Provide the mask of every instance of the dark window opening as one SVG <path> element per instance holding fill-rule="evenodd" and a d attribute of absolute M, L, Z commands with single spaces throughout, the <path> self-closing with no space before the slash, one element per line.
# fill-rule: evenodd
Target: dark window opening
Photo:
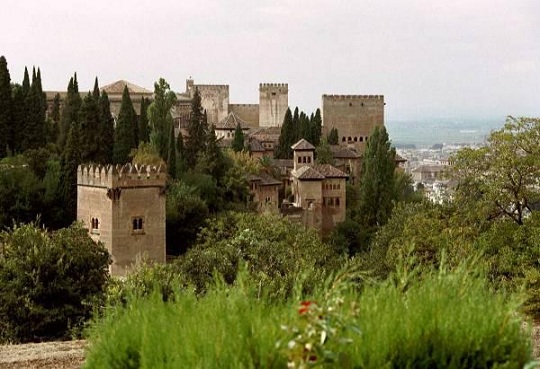
<path fill-rule="evenodd" d="M 132 219 L 132 230 L 135 231 L 139 232 L 143 230 L 143 218 L 141 217 L 136 217 Z"/>

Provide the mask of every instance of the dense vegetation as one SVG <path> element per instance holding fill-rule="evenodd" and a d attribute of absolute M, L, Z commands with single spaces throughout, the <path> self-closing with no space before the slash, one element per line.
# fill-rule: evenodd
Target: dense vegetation
<path fill-rule="evenodd" d="M 171 110 L 176 96 L 164 79 L 156 81 L 153 101 L 143 100 L 137 113 L 126 88 L 115 129 L 107 94 L 100 91 L 97 78 L 93 90 L 81 98 L 76 73 L 70 80 L 62 107 L 58 95 L 47 117 L 40 69 L 24 72 L 22 84 L 12 83 L 4 56 L 0 60 L 0 321 L 0 342 L 19 342 L 70 338 L 95 311 L 89 332 L 92 344 L 86 367 L 177 367 L 179 362 L 188 367 L 338 367 L 342 368 L 417 367 L 522 367 L 531 359 L 527 333 L 519 327 L 526 317 L 540 318 L 540 219 L 538 214 L 540 161 L 540 119 L 509 117 L 503 129 L 492 133 L 483 149 L 463 149 L 454 157 L 452 170 L 447 173 L 453 185 L 445 202 L 431 203 L 412 191 L 409 177 L 395 170 L 395 154 L 385 128 L 375 129 L 368 140 L 358 183 L 347 185 L 347 219 L 326 239 L 278 216 L 256 216 L 250 209 L 247 175 L 265 173 L 278 176 L 270 161 L 250 158 L 241 139 L 236 140 L 232 150 L 221 149 L 195 89 L 186 139 L 175 135 Z M 109 280 L 106 271 L 110 259 L 102 245 L 96 245 L 79 225 L 74 225 L 76 205 L 76 167 L 83 162 L 166 164 L 170 179 L 167 190 L 167 253 L 178 257 L 167 265 L 142 265 L 124 280 Z M 287 159 L 292 144 L 303 137 L 317 146 L 317 162 L 332 163 L 330 144 L 336 144 L 336 130 L 321 138 L 320 111 L 309 116 L 297 110 L 287 112 L 275 156 Z"/>

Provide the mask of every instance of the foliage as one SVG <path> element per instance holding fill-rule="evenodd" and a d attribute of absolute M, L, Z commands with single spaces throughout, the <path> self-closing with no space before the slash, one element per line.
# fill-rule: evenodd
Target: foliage
<path fill-rule="evenodd" d="M 137 164 L 156 166 L 157 167 L 161 165 L 165 165 L 164 161 L 159 155 L 159 154 L 152 145 L 146 142 L 140 142 L 139 147 L 131 152 L 132 159 L 132 163 Z"/>
<path fill-rule="evenodd" d="M 60 130 L 59 143 L 60 147 L 63 149 L 66 143 L 72 124 L 78 123 L 79 113 L 80 107 L 82 102 L 81 98 L 79 94 L 77 78 L 76 72 L 73 77 L 69 81 L 67 89 L 67 94 L 63 106 Z M 25 89 L 23 81 L 23 93 Z"/>
<path fill-rule="evenodd" d="M 98 101 L 95 98 L 90 92 L 83 99 L 79 114 L 80 128 L 80 137 L 79 141 L 81 145 L 81 161 L 85 163 L 93 162 L 94 163 L 98 162 L 100 149 L 100 139 L 99 135 L 101 126 L 100 122 Z"/>
<path fill-rule="evenodd" d="M 74 221 L 76 217 L 77 205 L 77 169 L 81 162 L 80 137 L 79 124 L 74 122 L 71 126 L 63 154 L 61 164 L 61 196 L 63 200 L 69 222 Z"/>
<path fill-rule="evenodd" d="M 167 255 L 177 255 L 185 253 L 191 247 L 195 241 L 198 233 L 203 226 L 209 215 L 209 211 L 208 207 L 198 194 L 196 188 L 190 186 L 181 181 L 171 183 L 167 191 L 166 208 L 166 213 Z"/>
<path fill-rule="evenodd" d="M 131 150 L 137 147 L 136 139 L 134 130 L 134 126 L 137 124 L 136 119 L 136 115 L 127 86 L 125 86 L 123 91 L 122 100 L 114 137 L 113 161 L 117 164 L 124 164 L 128 162 Z"/>
<path fill-rule="evenodd" d="M 22 164 L 7 164 L 9 160 L 5 159 L 0 162 L 0 230 L 10 226 L 15 222 L 30 222 L 35 220 L 38 213 L 43 207 L 43 189 L 39 180 L 29 167 Z"/>
<path fill-rule="evenodd" d="M 150 100 L 143 97 L 141 97 L 140 108 L 138 134 L 139 132 L 139 142 L 149 142 L 150 139 L 149 134 L 148 108 L 150 104 Z"/>
<path fill-rule="evenodd" d="M 45 146 L 46 142 L 45 141 L 45 105 L 44 96 L 41 84 L 40 74 L 36 74 L 34 69 L 32 80 L 29 92 L 25 97 L 25 116 L 24 125 L 20 128 L 21 152 L 30 149 L 37 149 Z"/>
<path fill-rule="evenodd" d="M 511 219 L 521 225 L 525 216 L 540 200 L 540 191 L 538 191 L 538 178 L 540 174 L 540 148 L 537 144 L 540 140 L 540 119 L 520 117 L 521 118 L 508 117 L 503 129 L 494 132 L 489 136 L 487 146 L 479 149 L 463 149 L 452 159 L 454 164 L 449 176 L 458 183 L 455 199 L 464 206 L 471 205 L 475 208 L 482 208 L 488 218 L 493 218 L 503 216 Z"/>
<path fill-rule="evenodd" d="M 108 276 L 109 256 L 104 247 L 93 242 L 85 229 L 78 225 L 51 233 L 32 225 L 21 225 L 0 234 L 0 342 L 23 342 L 70 338 L 70 330 L 81 325 L 90 316 L 94 299 L 102 294 Z"/>
<path fill-rule="evenodd" d="M 316 147 L 316 158 L 317 164 L 327 164 L 334 165 L 334 159 L 332 151 L 327 139 L 323 138 L 319 145 L 319 146 Z"/>
<path fill-rule="evenodd" d="M 277 159 L 288 159 L 292 158 L 292 151 L 291 146 L 297 141 L 294 141 L 296 137 L 294 128 L 293 123 L 293 117 L 290 108 L 288 108 L 285 115 L 280 134 L 278 144 L 275 149 L 274 157 Z"/>
<path fill-rule="evenodd" d="M 191 104 L 191 111 L 190 120 L 188 124 L 188 136 L 185 143 L 185 160 L 188 169 L 192 169 L 196 166 L 199 155 L 205 151 L 208 132 L 208 126 L 206 118 L 206 114 L 203 114 L 201 102 L 201 98 L 199 90 L 196 87 Z"/>
<path fill-rule="evenodd" d="M 151 130 L 149 135 L 151 144 L 156 152 L 171 166 L 168 160 L 170 153 L 170 141 L 174 142 L 174 124 L 171 111 L 176 101 L 176 95 L 170 88 L 169 84 L 161 77 L 159 81 L 154 83 L 154 99 L 148 108 L 148 118 Z M 175 169 L 175 165 L 172 167 Z"/>
<path fill-rule="evenodd" d="M 308 273 L 311 287 L 324 280 L 326 273 L 334 269 L 340 262 L 341 258 L 339 254 L 320 241 L 315 231 L 301 228 L 278 215 L 255 215 L 247 213 L 228 213 L 215 219 L 201 230 L 198 243 L 179 260 L 183 272 L 188 280 L 192 282 L 198 291 L 202 291 L 211 280 L 214 272 L 222 276 L 226 282 L 231 283 L 235 280 L 239 264 L 243 261 L 247 262 L 250 275 L 260 286 L 261 290 L 276 296 L 286 296 L 290 294 L 295 280 L 303 273 Z"/>
<path fill-rule="evenodd" d="M 98 100 L 99 118 L 98 150 L 97 158 L 97 162 L 104 165 L 113 163 L 114 141 L 115 134 L 114 123 L 114 119 L 110 111 L 110 104 L 107 93 L 104 90 Z"/>
<path fill-rule="evenodd" d="M 328 143 L 331 145 L 338 145 L 339 143 L 339 137 L 337 128 L 333 127 L 328 134 L 327 139 Z"/>
<path fill-rule="evenodd" d="M 245 149 L 245 145 L 244 140 L 245 142 L 245 136 L 241 126 L 239 122 L 235 129 L 233 142 L 232 142 L 231 146 L 233 151 L 237 152 L 244 151 Z"/>
<path fill-rule="evenodd" d="M 12 119 L 12 94 L 10 74 L 7 66 L 7 62 L 5 56 L 0 56 L 0 159 L 7 155 L 8 144 L 11 140 L 10 135 L 11 130 L 9 125 L 13 124 Z"/>

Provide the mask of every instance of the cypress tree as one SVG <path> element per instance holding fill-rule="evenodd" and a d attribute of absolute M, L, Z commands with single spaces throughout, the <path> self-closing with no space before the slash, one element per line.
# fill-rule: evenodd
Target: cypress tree
<path fill-rule="evenodd" d="M 281 127 L 280 135 L 277 147 L 276 147 L 274 155 L 277 159 L 283 159 L 292 158 L 292 150 L 290 146 L 295 143 L 293 142 L 294 136 L 293 117 L 290 108 L 288 108 L 285 115 L 283 123 Z"/>
<path fill-rule="evenodd" d="M 23 131 L 25 124 L 25 97 L 22 86 L 18 84 L 13 85 L 12 102 L 12 120 L 10 133 L 10 137 L 11 141 L 10 148 L 13 153 L 17 153 L 21 152 L 21 132 Z"/>
<path fill-rule="evenodd" d="M 79 116 L 79 112 L 82 101 L 78 89 L 78 85 L 76 73 L 75 73 L 68 83 L 67 93 L 62 112 L 60 131 L 59 143 L 62 148 L 65 146 L 66 140 L 72 123 L 78 123 Z"/>
<path fill-rule="evenodd" d="M 76 217 L 77 203 L 77 168 L 81 161 L 79 124 L 75 122 L 71 124 L 61 162 L 61 195 L 68 219 L 68 222 L 72 222 Z"/>
<path fill-rule="evenodd" d="M 25 102 L 25 120 L 23 128 L 21 131 L 21 150 L 25 151 L 29 149 L 37 149 L 45 146 L 46 135 L 43 104 L 43 94 L 34 68 L 32 82 L 29 93 L 26 95 Z"/>
<path fill-rule="evenodd" d="M 141 102 L 140 104 L 141 108 L 139 116 L 139 127 L 138 131 L 139 135 L 139 142 L 149 142 L 149 135 L 148 116 L 147 112 L 149 103 L 149 100 L 144 98 L 144 97 L 145 96 L 141 97 Z"/>
<path fill-rule="evenodd" d="M 135 113 L 127 86 L 125 86 L 123 92 L 122 100 L 115 132 L 114 148 L 113 153 L 113 163 L 122 164 L 129 162 L 129 156 L 132 149 L 136 148 L 135 133 L 133 126 L 136 122 Z"/>
<path fill-rule="evenodd" d="M 59 136 L 60 128 L 60 94 L 57 93 L 54 97 L 53 104 L 49 118 L 48 127 L 47 138 L 47 142 L 53 143 L 57 142 Z"/>
<path fill-rule="evenodd" d="M 83 100 L 79 114 L 81 141 L 81 158 L 82 162 L 99 162 L 99 136 L 100 132 L 99 110 L 98 105 L 93 94 L 89 93 Z"/>
<path fill-rule="evenodd" d="M 235 129 L 233 142 L 232 143 L 232 149 L 236 152 L 244 151 L 245 147 L 244 146 L 245 137 L 242 129 L 240 124 L 238 123 Z"/>
<path fill-rule="evenodd" d="M 185 153 L 184 141 L 183 136 L 181 130 L 180 130 L 177 137 L 176 141 L 177 157 L 177 178 L 181 176 L 185 171 L 186 170 Z"/>
<path fill-rule="evenodd" d="M 312 143 L 315 147 L 319 145 L 321 141 L 322 131 L 322 119 L 320 109 L 317 109 L 314 115 L 311 120 L 312 139 Z"/>
<path fill-rule="evenodd" d="M 185 143 L 185 158 L 188 169 L 191 169 L 195 167 L 199 153 L 204 151 L 206 143 L 208 128 L 207 121 L 202 109 L 200 92 L 196 87 L 191 104 L 191 109 L 190 120 L 188 124 L 188 136 Z"/>
<path fill-rule="evenodd" d="M 301 133 L 300 120 L 299 111 L 298 107 L 296 107 L 293 114 L 292 123 L 292 127 L 293 127 L 292 132 L 292 136 L 289 141 L 293 144 L 298 141 L 301 137 Z"/>
<path fill-rule="evenodd" d="M 11 126 L 13 123 L 13 111 L 12 92 L 10 74 L 7 66 L 7 62 L 5 56 L 0 56 L 0 159 L 8 155 L 8 146 L 11 146 L 12 142 L 11 132 L 12 132 Z M 12 151 L 14 149 L 10 147 Z"/>
<path fill-rule="evenodd" d="M 330 131 L 328 135 L 327 140 L 330 145 L 337 145 L 339 142 L 339 136 L 337 128 L 333 127 Z"/>
<path fill-rule="evenodd" d="M 367 229 L 384 225 L 387 221 L 391 213 L 393 205 L 395 160 L 395 150 L 391 147 L 388 135 L 385 127 L 376 127 L 372 133 L 367 144 L 363 157 L 360 174 L 359 191 L 359 204 L 358 215 L 363 226 Z"/>
<path fill-rule="evenodd" d="M 115 132 L 114 127 L 114 119 L 110 111 L 110 104 L 107 93 L 103 91 L 100 96 L 98 108 L 99 108 L 99 125 L 100 123 L 98 138 L 98 154 L 97 161 L 102 164 L 109 164 L 113 163 L 114 137 Z"/>
<path fill-rule="evenodd" d="M 28 94 L 30 90 L 30 80 L 28 71 L 27 67 L 25 67 L 23 80 L 22 87 L 22 91 L 24 96 L 28 95 Z"/>
<path fill-rule="evenodd" d="M 98 81 L 98 79 L 96 75 L 95 80 L 92 95 L 97 106 L 98 102 L 99 104 L 100 93 Z"/>

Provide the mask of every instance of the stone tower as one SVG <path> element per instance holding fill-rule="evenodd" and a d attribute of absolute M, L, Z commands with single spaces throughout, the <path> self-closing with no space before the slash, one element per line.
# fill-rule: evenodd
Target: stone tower
<path fill-rule="evenodd" d="M 288 108 L 288 84 L 284 83 L 261 83 L 259 86 L 259 127 L 266 127 L 281 126 L 283 122 L 285 114 Z"/>
<path fill-rule="evenodd" d="M 364 150 L 367 141 L 371 133 L 375 127 L 384 125 L 384 96 L 380 95 L 322 95 L 322 117 L 324 133 L 327 135 L 332 128 L 337 128 L 339 137 L 339 143 L 342 145 L 350 145 L 358 148 L 360 153 Z"/>
<path fill-rule="evenodd" d="M 77 219 L 82 222 L 93 239 L 104 243 L 112 257 L 113 263 L 110 267 L 111 276 L 125 276 L 136 262 L 143 258 L 152 261 L 164 263 L 166 255 L 165 240 L 165 199 L 166 169 L 162 167 L 139 166 L 128 164 L 122 166 L 81 165 L 78 169 L 77 180 Z"/>

